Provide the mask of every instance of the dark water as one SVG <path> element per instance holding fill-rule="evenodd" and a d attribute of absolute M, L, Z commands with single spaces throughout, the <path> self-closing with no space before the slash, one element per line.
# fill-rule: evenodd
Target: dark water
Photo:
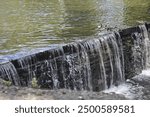
<path fill-rule="evenodd" d="M 98 35 L 101 31 L 114 28 L 115 29 L 126 28 L 124 27 L 134 26 L 138 24 L 146 21 L 150 21 L 150 1 L 148 0 L 88 0 L 83 0 L 85 1 L 77 0 L 1 0 L 0 3 L 0 57 L 18 52 L 23 52 L 34 48 L 47 47 L 52 46 L 56 44 L 61 44 L 66 43 L 77 40 L 84 39 Z"/>

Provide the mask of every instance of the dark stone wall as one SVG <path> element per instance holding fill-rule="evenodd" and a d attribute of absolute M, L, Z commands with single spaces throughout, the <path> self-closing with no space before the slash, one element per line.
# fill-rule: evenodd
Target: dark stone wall
<path fill-rule="evenodd" d="M 145 55 L 144 50 L 144 38 L 143 40 L 141 32 L 139 28 L 140 27 L 133 27 L 135 28 L 123 30 L 121 33 L 122 34 L 123 50 L 124 54 L 125 70 L 125 78 L 127 79 L 131 78 L 136 75 L 140 74 L 144 68 L 144 56 L 145 58 L 144 53 Z"/>

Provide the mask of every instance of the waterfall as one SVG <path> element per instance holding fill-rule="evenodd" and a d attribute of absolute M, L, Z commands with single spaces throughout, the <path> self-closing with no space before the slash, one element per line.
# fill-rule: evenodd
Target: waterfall
<path fill-rule="evenodd" d="M 11 62 L 6 62 L 8 63 L 4 63 L 0 64 L 0 78 L 6 81 L 8 81 L 14 84 L 14 85 L 18 85 L 16 86 L 20 85 L 20 82 L 18 74 L 15 67 L 14 66 Z"/>
<path fill-rule="evenodd" d="M 145 57 L 144 55 L 145 59 L 145 69 L 149 69 L 150 67 L 150 41 L 147 29 L 145 25 L 141 25 L 140 28 L 142 32 L 142 37 L 144 40 L 144 46 L 145 44 L 143 51 L 144 49 Z"/>
<path fill-rule="evenodd" d="M 16 85 L 27 86 L 32 87 L 32 80 L 36 80 L 39 88 L 46 88 L 55 89 L 64 88 L 74 90 L 89 90 L 98 91 L 109 88 L 113 85 L 117 85 L 124 81 L 124 66 L 122 40 L 119 33 L 111 33 L 97 38 L 79 42 L 75 42 L 67 45 L 61 46 L 56 49 L 52 49 L 42 52 L 28 56 L 23 57 L 19 59 L 13 60 L 7 64 L 1 65 L 0 68 L 1 76 L 4 80 L 6 78 L 11 81 Z"/>
<path fill-rule="evenodd" d="M 143 25 L 138 27 L 126 29 L 121 32 L 112 32 L 101 36 L 86 40 L 71 43 L 47 50 L 11 60 L 8 62 L 4 62 L 0 64 L 0 77 L 4 80 L 12 82 L 15 85 L 32 87 L 34 81 L 37 83 L 38 88 L 42 88 L 57 89 L 63 88 L 73 90 L 81 90 L 100 91 L 109 88 L 114 85 L 119 85 L 127 79 L 132 77 L 140 73 L 144 68 L 149 68 L 150 64 L 150 57 L 149 53 L 150 47 L 149 37 L 147 29 L 145 25 Z"/>

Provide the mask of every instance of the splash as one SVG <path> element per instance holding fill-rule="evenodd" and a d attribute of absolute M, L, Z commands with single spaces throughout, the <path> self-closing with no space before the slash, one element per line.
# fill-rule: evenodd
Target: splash
<path fill-rule="evenodd" d="M 143 70 L 141 74 L 141 75 L 150 76 L 150 69 L 146 69 L 148 70 Z"/>

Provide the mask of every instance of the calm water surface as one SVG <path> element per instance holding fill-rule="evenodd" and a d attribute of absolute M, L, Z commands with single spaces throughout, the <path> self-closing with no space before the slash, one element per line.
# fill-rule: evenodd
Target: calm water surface
<path fill-rule="evenodd" d="M 79 39 L 93 38 L 98 35 L 102 31 L 108 29 L 116 29 L 125 28 L 130 26 L 134 26 L 146 21 L 150 23 L 150 0 L 0 0 L 0 55 L 1 59 L 5 56 L 19 52 L 23 52 L 35 48 L 41 48 L 45 47 L 54 46 L 57 44 L 61 44 L 71 42 Z"/>

